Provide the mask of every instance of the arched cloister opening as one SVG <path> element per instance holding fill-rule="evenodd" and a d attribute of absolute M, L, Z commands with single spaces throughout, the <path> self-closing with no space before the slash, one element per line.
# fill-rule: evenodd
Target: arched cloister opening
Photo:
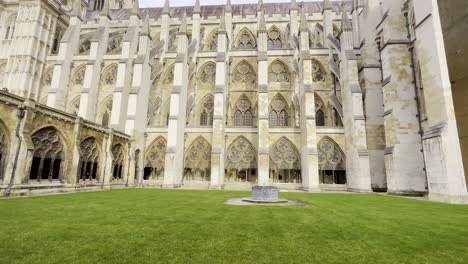
<path fill-rule="evenodd" d="M 99 152 L 97 143 L 95 137 L 88 137 L 81 142 L 79 147 L 80 153 L 80 158 L 78 174 L 78 182 L 83 181 L 90 180 L 90 181 L 99 179 Z"/>
<path fill-rule="evenodd" d="M 5 176 L 5 172 L 8 155 L 8 152 L 10 144 L 9 136 L 8 131 L 1 121 L 0 122 L 0 182 L 4 180 Z"/>
<path fill-rule="evenodd" d="M 34 150 L 29 179 L 38 181 L 45 180 L 49 180 L 49 181 L 61 179 L 61 174 L 64 158 L 64 146 L 57 130 L 53 127 L 46 127 L 34 132 L 31 138 L 34 146 Z"/>
<path fill-rule="evenodd" d="M 302 183 L 300 157 L 300 155 L 296 147 L 286 138 L 282 136 L 275 144 L 271 146 L 270 151 L 270 181 L 276 183 Z"/>
<path fill-rule="evenodd" d="M 257 153 L 254 147 L 249 140 L 242 136 L 240 136 L 229 145 L 226 158 L 226 182 L 246 182 L 255 183 L 258 181 L 257 168 Z"/>
<path fill-rule="evenodd" d="M 167 145 L 167 141 L 163 137 L 159 137 L 153 141 L 153 142 L 150 146 L 146 154 L 145 161 L 144 175 L 143 180 L 162 180 L 164 176 L 165 157 Z"/>
<path fill-rule="evenodd" d="M 185 160 L 184 181 L 210 181 L 211 171 L 211 151 L 212 147 L 207 140 L 200 136 L 194 140 L 187 150 Z"/>
<path fill-rule="evenodd" d="M 255 49 L 257 45 L 256 44 L 256 40 L 254 35 L 249 29 L 245 28 L 244 28 L 240 30 L 235 39 L 234 46 L 237 49 Z"/>
<path fill-rule="evenodd" d="M 318 148 L 319 170 L 320 183 L 325 184 L 347 184 L 346 171 L 346 165 L 345 157 L 340 147 L 333 140 L 328 137 L 324 137 L 318 144 Z"/>
<path fill-rule="evenodd" d="M 112 159 L 113 157 L 112 164 L 112 176 L 113 181 L 119 181 L 123 180 L 123 175 L 124 159 L 125 157 L 122 145 L 120 144 L 116 144 L 112 149 Z"/>

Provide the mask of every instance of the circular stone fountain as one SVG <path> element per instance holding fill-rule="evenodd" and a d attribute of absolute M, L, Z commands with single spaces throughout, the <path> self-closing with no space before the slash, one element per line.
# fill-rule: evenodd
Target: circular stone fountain
<path fill-rule="evenodd" d="M 243 198 L 242 201 L 252 203 L 268 204 L 271 203 L 286 203 L 289 201 L 286 199 L 279 199 L 278 196 L 279 189 L 277 187 L 271 186 L 255 186 L 253 187 L 252 188 L 252 197 L 247 198 Z"/>

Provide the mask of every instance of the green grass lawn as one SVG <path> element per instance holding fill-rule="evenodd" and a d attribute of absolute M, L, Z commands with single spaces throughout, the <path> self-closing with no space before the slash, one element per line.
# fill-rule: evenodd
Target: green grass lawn
<path fill-rule="evenodd" d="M 297 199 L 313 204 L 309 207 L 234 206 L 223 203 L 226 198 L 248 196 L 247 192 L 168 190 L 151 189 L 129 189 L 123 190 L 70 194 L 56 196 L 10 199 L 0 199 L 0 263 L 228 263 L 461 263 L 468 263 L 468 206 L 461 206 L 442 204 L 376 195 L 336 194 L 281 193 L 281 197 Z"/>

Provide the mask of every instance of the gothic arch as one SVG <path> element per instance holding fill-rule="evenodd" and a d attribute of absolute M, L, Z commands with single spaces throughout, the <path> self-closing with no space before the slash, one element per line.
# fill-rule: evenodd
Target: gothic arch
<path fill-rule="evenodd" d="M 250 141 L 242 136 L 238 136 L 229 146 L 227 152 L 226 159 L 227 181 L 230 182 L 250 182 L 255 183 L 257 180 L 257 154 L 256 150 Z"/>
<path fill-rule="evenodd" d="M 211 126 L 213 125 L 214 111 L 214 98 L 212 94 L 207 94 L 201 101 L 201 103 L 198 115 L 199 117 L 199 125 L 202 126 Z"/>
<path fill-rule="evenodd" d="M 285 47 L 285 46 L 282 34 L 280 29 L 275 25 L 272 25 L 268 31 L 267 37 L 268 37 L 267 41 L 267 45 L 268 49 L 281 49 Z"/>
<path fill-rule="evenodd" d="M 8 158 L 10 144 L 10 140 L 9 131 L 5 125 L 4 124 L 2 120 L 0 120 L 0 181 L 1 183 L 4 179 L 5 171 Z"/>
<path fill-rule="evenodd" d="M 80 96 L 76 96 L 73 100 L 71 100 L 70 104 L 68 106 L 68 112 L 72 114 L 73 115 L 77 116 L 79 111 L 80 100 Z"/>
<path fill-rule="evenodd" d="M 101 85 L 107 85 L 111 86 L 115 85 L 117 77 L 117 75 L 118 65 L 115 63 L 113 63 L 109 65 L 103 70 L 101 78 Z"/>
<path fill-rule="evenodd" d="M 210 181 L 211 163 L 211 152 L 212 148 L 208 141 L 204 137 L 200 136 L 193 141 L 187 149 L 185 159 L 185 166 L 184 181 Z"/>
<path fill-rule="evenodd" d="M 79 147 L 80 159 L 78 173 L 77 181 L 95 180 L 99 180 L 99 169 L 101 152 L 97 143 L 96 139 L 93 137 L 87 137 L 81 141 Z"/>
<path fill-rule="evenodd" d="M 145 158 L 144 171 L 144 175 L 143 180 L 162 180 L 164 175 L 165 157 L 166 150 L 167 146 L 167 142 L 165 138 L 160 136 L 154 140 L 149 147 L 146 153 Z"/>
<path fill-rule="evenodd" d="M 84 64 L 80 65 L 74 69 L 71 80 L 70 80 L 72 85 L 75 86 L 79 86 L 83 85 L 85 74 L 86 66 L 87 65 Z"/>
<path fill-rule="evenodd" d="M 219 30 L 215 29 L 208 35 L 205 46 L 205 50 L 208 51 L 217 51 L 218 43 L 218 31 Z"/>
<path fill-rule="evenodd" d="M 115 181 L 121 181 L 123 180 L 124 166 L 125 157 L 124 148 L 119 142 L 118 144 L 115 144 L 112 148 L 112 180 Z"/>
<path fill-rule="evenodd" d="M 319 141 L 318 146 L 319 171 L 320 179 L 320 183 L 329 184 L 346 184 L 346 163 L 345 156 L 343 152 L 337 143 L 329 137 L 325 137 Z"/>
<path fill-rule="evenodd" d="M 326 72 L 324 69 L 323 65 L 318 61 L 314 59 L 312 59 L 312 78 L 314 82 L 325 82 Z"/>
<path fill-rule="evenodd" d="M 268 71 L 268 79 L 270 83 L 289 83 L 291 80 L 291 75 L 289 69 L 289 68 L 286 63 L 285 63 L 281 60 L 277 59 L 270 63 Z"/>
<path fill-rule="evenodd" d="M 164 77 L 164 83 L 169 84 L 169 83 L 172 84 L 174 79 L 174 65 L 176 64 L 170 64 L 172 65 L 168 66 L 165 72 Z"/>
<path fill-rule="evenodd" d="M 271 146 L 270 151 L 270 178 L 272 182 L 281 183 L 302 183 L 301 172 L 301 165 L 300 156 L 299 152 L 295 146 L 290 140 L 285 137 L 281 137 L 278 141 Z"/>
<path fill-rule="evenodd" d="M 287 127 L 294 122 L 291 122 L 292 116 L 293 118 L 292 112 L 287 102 L 283 96 L 279 93 L 273 97 L 273 98 L 270 104 L 269 111 L 269 126 L 272 127 Z"/>
<path fill-rule="evenodd" d="M 34 148 L 32 163 L 31 165 L 29 179 L 38 181 L 45 180 L 49 180 L 49 181 L 62 179 L 63 175 L 62 174 L 64 164 L 66 147 L 65 147 L 63 138 L 58 130 L 54 127 L 50 126 L 46 126 L 37 130 L 33 133 L 31 137 Z"/>
<path fill-rule="evenodd" d="M 255 49 L 257 45 L 255 35 L 247 28 L 245 27 L 240 30 L 235 39 L 235 43 L 234 47 L 237 49 Z"/>
<path fill-rule="evenodd" d="M 198 79 L 201 84 L 213 86 L 215 85 L 216 71 L 216 64 L 213 62 L 208 62 L 201 66 L 200 68 L 198 78 Z"/>

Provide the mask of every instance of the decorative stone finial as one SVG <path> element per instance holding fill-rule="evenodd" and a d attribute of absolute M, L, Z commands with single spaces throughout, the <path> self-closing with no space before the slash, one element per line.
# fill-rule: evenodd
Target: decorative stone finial
<path fill-rule="evenodd" d="M 200 0 L 196 0 L 193 12 L 193 14 L 199 14 L 201 13 Z"/>
<path fill-rule="evenodd" d="M 263 11 L 263 0 L 258 0 L 257 8 L 257 12 L 261 11 L 262 9 Z"/>
<path fill-rule="evenodd" d="M 165 2 L 162 12 L 162 14 L 169 14 L 169 0 L 165 0 Z"/>
<path fill-rule="evenodd" d="M 134 0 L 132 8 L 131 15 L 135 16 L 139 16 L 140 15 L 139 0 Z"/>
<path fill-rule="evenodd" d="M 259 31 L 261 32 L 263 32 L 261 31 L 266 32 L 266 23 L 265 18 L 264 11 L 262 8 L 259 20 Z"/>
<path fill-rule="evenodd" d="M 326 10 L 332 10 L 332 5 L 330 1 L 331 0 L 324 0 L 323 9 Z"/>
<path fill-rule="evenodd" d="M 81 5 L 81 0 L 74 0 L 73 3 L 72 9 L 71 16 L 76 17 L 81 17 L 82 8 Z"/>
<path fill-rule="evenodd" d="M 352 29 L 352 23 L 348 16 L 347 12 L 346 12 L 343 7 L 342 14 L 342 30 L 345 31 L 351 31 Z"/>
<path fill-rule="evenodd" d="M 102 9 L 100 13 L 100 16 L 105 16 L 109 17 L 110 11 L 110 9 L 109 0 L 104 0 Z"/>
<path fill-rule="evenodd" d="M 230 13 L 232 13 L 232 8 L 231 1 L 229 0 L 227 0 L 226 5 L 225 12 Z"/>
<path fill-rule="evenodd" d="M 146 14 L 143 24 L 143 26 L 140 33 L 141 36 L 146 36 L 150 37 L 150 31 L 149 16 L 150 15 Z"/>
<path fill-rule="evenodd" d="M 184 11 L 181 24 L 179 30 L 180 33 L 187 33 L 187 20 L 186 22 L 187 18 L 186 11 L 184 8 Z"/>
<path fill-rule="evenodd" d="M 218 32 L 226 32 L 226 30 L 225 17 L 224 12 L 223 12 L 220 18 L 220 23 Z"/>
<path fill-rule="evenodd" d="M 298 10 L 298 5 L 296 1 L 297 0 L 291 0 L 290 9 L 291 10 Z"/>

